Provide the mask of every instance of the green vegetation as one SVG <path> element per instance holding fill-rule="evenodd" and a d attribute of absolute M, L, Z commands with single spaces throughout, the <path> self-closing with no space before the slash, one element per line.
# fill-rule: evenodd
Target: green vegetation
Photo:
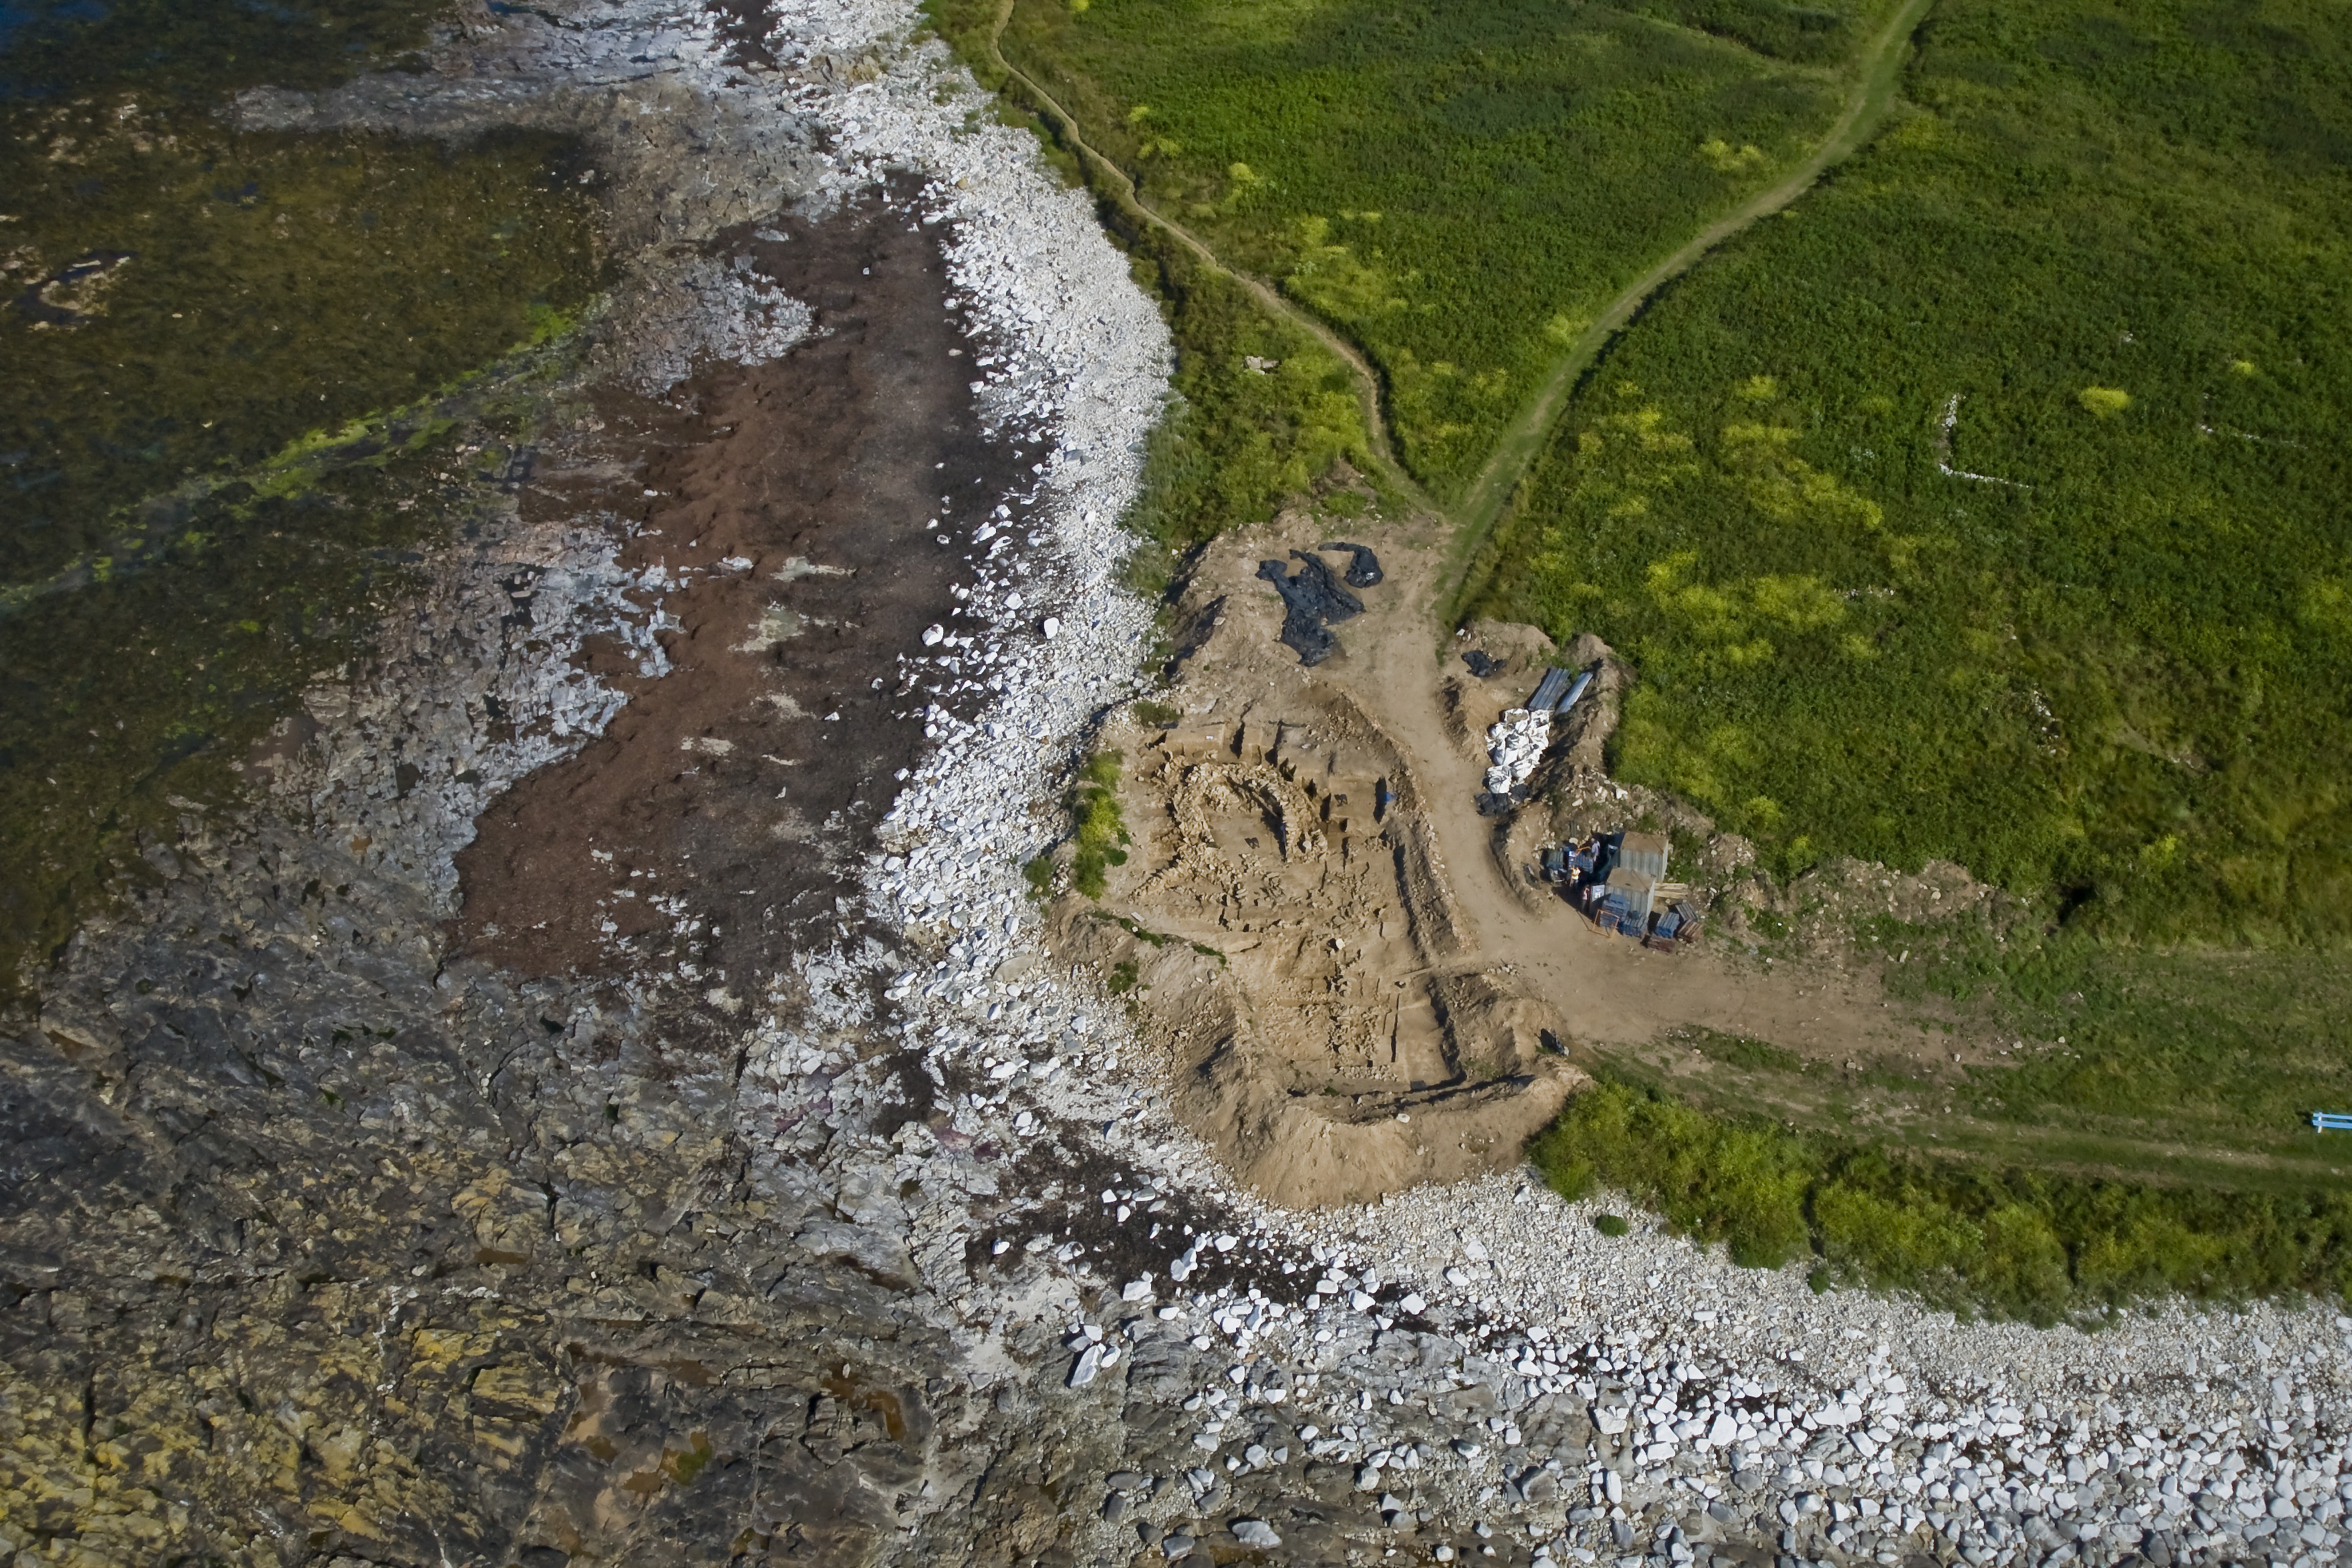
<path fill-rule="evenodd" d="M 2352 351 L 2342 313 L 2322 307 L 2352 279 L 2352 51 L 2316 7 L 2050 7 L 1943 2 L 1905 86 L 1917 108 L 1798 208 L 1736 240 L 1659 301 L 1582 389 L 1494 559 L 1486 607 L 1607 637 L 1640 671 L 1612 759 L 1621 775 L 1678 793 L 1758 841 L 1780 875 L 1837 852 L 1907 866 L 1942 856 L 2043 901 L 2057 931 L 1934 930 L 1865 919 L 1853 936 L 1891 960 L 1890 991 L 2002 1046 L 1970 1067 L 1801 1061 L 1720 1038 L 1692 1042 L 1708 1065 L 1644 1092 L 1621 1081 L 1573 1110 L 1537 1150 L 1556 1178 L 1619 1184 L 1753 1261 L 1812 1253 L 1816 1286 L 1861 1281 L 2045 1321 L 2165 1289 L 2220 1296 L 2344 1288 L 2352 1205 L 2344 1168 L 2303 1118 L 2352 1100 L 2352 1001 L 2338 956 L 2352 923 L 2343 765 L 2352 644 L 2328 620 L 2348 544 L 2337 408 Z"/>
<path fill-rule="evenodd" d="M 130 871 L 142 837 L 167 827 L 182 800 L 223 801 L 240 787 L 236 765 L 311 680 L 364 653 L 370 625 L 415 556 L 465 517 L 537 428 L 559 340 L 600 287 L 593 205 L 568 141 L 504 134 L 457 146 L 344 133 L 298 135 L 235 131 L 216 112 L 226 93 L 268 81 L 309 89 L 403 59 L 443 5 L 420 0 L 341 0 L 277 6 L 129 0 L 102 7 L 55 3 L 12 11 L 0 74 L 0 277 L 15 308 L 0 315 L 0 463 L 13 502 L 0 527 L 0 997 Z"/>
<path fill-rule="evenodd" d="M 2228 1299 L 2302 1290 L 2341 1291 L 2352 1278 L 2352 1195 L 2315 1196 L 2171 1188 L 1930 1162 L 1749 1118 L 1711 1115 L 1618 1080 L 1590 1090 L 1531 1145 L 1531 1154 L 1555 1188 L 1574 1198 L 1600 1182 L 1654 1204 L 1678 1231 L 1704 1240 L 1724 1240 L 1736 1261 L 1778 1268 L 1795 1257 L 1819 1258 L 1818 1281 L 1910 1289 L 1940 1304 L 2046 1322 L 2093 1314 L 2160 1291 Z"/>
<path fill-rule="evenodd" d="M 1599 1233 L 1612 1238 L 1622 1237 L 1629 1233 L 1631 1228 L 1629 1222 L 1622 1217 L 1612 1213 L 1602 1213 L 1594 1218 L 1594 1227 Z"/>
<path fill-rule="evenodd" d="M 1305 333 L 1261 310 L 1234 280 L 1181 256 L 1163 240 L 1167 254 L 1160 282 L 1170 299 L 1179 351 L 1173 408 L 1150 436 L 1144 491 L 1130 523 L 1148 537 L 1181 548 L 1262 520 L 1288 497 L 1302 494 L 1339 465 L 1370 466 L 1359 406 L 1345 365 Z M 1246 368 L 1252 357 L 1276 366 L 1263 373 Z"/>
<path fill-rule="evenodd" d="M 0 326 L 14 372 L 0 384 L 0 443 L 18 498 L 0 533 L 0 580 L 22 584 L 111 549 L 126 507 L 204 473 L 258 464 L 303 435 L 424 396 L 583 304 L 595 285 L 591 206 L 578 193 L 566 144 L 540 136 L 492 139 L 460 151 L 369 137 L 243 136 L 78 105 L 52 112 L 0 161 L 12 210 L 0 271 L 20 304 Z M 79 260 L 125 256 L 92 282 L 32 292 Z M 62 140 L 71 150 L 58 162 L 39 151 Z"/>
<path fill-rule="evenodd" d="M 1738 42 L 1759 52 L 1783 59 L 1820 63 L 1843 59 L 1853 53 L 1869 18 L 1868 8 L 1851 5 L 1791 4 L 1785 0 L 1633 0 L 1623 8 L 1641 16 L 1658 18 Z"/>
<path fill-rule="evenodd" d="M 2047 1144 L 2052 1155 L 2124 1170 L 2187 1171 L 2200 1155 L 2223 1156 L 2236 1171 L 2221 1178 L 2347 1186 L 2344 1148 L 2308 1128 L 2309 1112 L 2352 1104 L 2352 979 L 2341 964 L 2309 951 L 2150 950 L 2101 944 L 2070 936 L 1999 943 L 1979 930 L 1941 937 L 1900 938 L 1916 956 L 1894 975 L 1894 993 L 1939 1000 L 2021 1042 L 2000 1067 L 1973 1071 L 1957 1103 L 2013 1140 Z"/>
<path fill-rule="evenodd" d="M 1043 898 L 1050 894 L 1055 873 L 1055 862 L 1051 852 L 1039 854 L 1023 864 L 1022 871 L 1032 898 Z"/>
<path fill-rule="evenodd" d="M 1848 46 L 1867 13 L 1859 4 L 1814 8 L 1831 25 L 1805 33 L 1795 11 L 1767 5 L 1657 5 L 1645 16 L 1593 5 L 1564 8 L 1528 0 L 1431 10 L 1368 0 L 1309 8 L 1278 0 L 1016 0 L 1001 47 L 1077 120 L 1086 141 L 1119 164 L 1154 209 L 1186 225 L 1227 261 L 1266 277 L 1363 346 L 1379 369 L 1403 461 L 1441 489 L 1465 484 L 1519 404 L 1609 301 L 1650 262 L 1802 158 L 1837 112 L 1836 81 L 1696 30 L 1713 17 L 1727 34 L 1768 43 L 1780 17 L 1793 52 L 1822 59 Z M 1243 342 L 1220 305 L 1203 323 L 1177 322 L 1185 349 L 1219 359 L 1215 380 L 1237 386 L 1230 368 L 1244 353 L 1284 358 Z M 943 4 L 935 14 L 966 48 L 992 16 Z M 1335 403 L 1329 420 L 1306 419 L 1335 444 L 1346 425 Z M 1213 423 L 1225 414 L 1185 387 L 1186 399 Z"/>
<path fill-rule="evenodd" d="M 1853 940 L 1883 963 L 1891 1021 L 1917 1028 L 1914 1040 L 1847 1041 L 1832 1055 L 1806 1055 L 1748 1039 L 1683 1028 L 1653 1045 L 1601 1050 L 1609 1069 L 1715 1114 L 1761 1113 L 1797 1124 L 1981 1160 L 2163 1185 L 2352 1193 L 2352 1140 L 2316 1134 L 2306 1121 L 2312 1109 L 2352 1105 L 2352 1063 L 2341 1043 L 2352 1033 L 2352 977 L 2326 955 L 2300 949 L 2137 948 L 2069 933 L 1995 932 L 1980 922 L 1935 928 L 1874 919 L 1858 923 Z"/>
<path fill-rule="evenodd" d="M 1075 821 L 1072 885 L 1091 899 L 1101 898 L 1108 867 L 1125 864 L 1128 857 L 1123 846 L 1132 841 L 1124 823 L 1117 795 L 1122 758 L 1117 750 L 1095 753 L 1079 774 L 1070 790 L 1068 805 Z"/>
<path fill-rule="evenodd" d="M 1639 669 L 1613 758 L 1622 777 L 1677 792 L 1758 841 L 1781 874 L 1835 852 L 1909 867 L 1943 856 L 2017 891 L 2047 893 L 2074 925 L 2145 939 L 2286 938 L 2334 943 L 2352 933 L 2352 799 L 2342 787 L 2352 742 L 2352 627 L 2341 389 L 2352 382 L 2352 321 L 2336 305 L 2352 275 L 2352 47 L 2325 5 L 2110 5 L 1939 4 L 1905 87 L 1917 109 L 1783 219 L 1751 228 L 1660 299 L 1588 382 L 1525 493 L 1484 608 L 1606 637 Z"/>

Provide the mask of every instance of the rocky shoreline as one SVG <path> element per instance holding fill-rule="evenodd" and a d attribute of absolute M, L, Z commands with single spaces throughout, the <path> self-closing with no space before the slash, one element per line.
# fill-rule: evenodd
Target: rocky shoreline
<path fill-rule="evenodd" d="M 726 11 L 635 0 L 482 18 L 436 60 L 438 75 L 247 106 L 260 120 L 467 127 L 550 117 L 608 140 L 619 284 L 599 373 L 719 407 L 688 371 L 730 359 L 778 371 L 828 310 L 732 262 L 788 212 L 822 226 L 866 202 L 935 242 L 995 490 L 897 521 L 954 571 L 936 620 L 856 647 L 923 747 L 886 810 L 762 840 L 778 862 L 822 854 L 843 891 L 719 964 L 709 948 L 746 915 L 674 855 L 656 865 L 673 946 L 536 976 L 466 953 L 461 855 L 487 809 L 571 758 L 694 658 L 682 556 L 650 559 L 624 464 L 586 503 L 509 507 L 447 550 L 369 670 L 321 685 L 272 765 L 269 803 L 234 822 L 190 814 L 135 908 L 88 928 L 5 1040 L 10 1145 L 0 1225 L 0 1538 L 22 1565 L 208 1558 L 251 1563 L 689 1562 L 1368 1562 L 2322 1563 L 2340 1555 L 2351 1322 L 2322 1308 L 2163 1309 L 2089 1333 L 1986 1324 L 1744 1270 L 1646 1227 L 1608 1239 L 1574 1206 L 1510 1174 L 1319 1213 L 1281 1212 L 1234 1188 L 1091 971 L 1059 962 L 1019 869 L 1061 831 L 1050 803 L 1136 679 L 1152 609 L 1118 587 L 1120 530 L 1170 371 L 1168 334 L 1079 193 L 1062 187 L 903 5 L 808 5 Z M 541 459 L 583 472 L 613 461 L 612 432 L 581 420 Z"/>

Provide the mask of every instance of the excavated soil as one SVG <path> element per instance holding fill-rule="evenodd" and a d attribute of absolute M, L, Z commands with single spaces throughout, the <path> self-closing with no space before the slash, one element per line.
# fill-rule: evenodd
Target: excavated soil
<path fill-rule="evenodd" d="M 1874 973 L 1823 962 L 1762 964 L 1733 940 L 1748 847 L 1670 802 L 1610 779 L 1603 753 L 1631 675 L 1595 638 L 1561 651 L 1535 628 L 1481 622 L 1438 641 L 1442 537 L 1421 524 L 1343 524 L 1296 511 L 1204 550 L 1177 606 L 1170 726 L 1125 717 L 1105 737 L 1126 758 L 1121 804 L 1134 841 L 1097 907 L 1066 899 L 1058 928 L 1065 955 L 1102 967 L 1125 992 L 1144 1037 L 1167 1057 L 1178 1113 L 1265 1197 L 1305 1207 L 1365 1201 L 1409 1185 L 1510 1166 L 1601 1058 L 1696 1029 L 1754 1038 L 1822 1059 L 1921 1051 L 1916 1019 L 1889 1004 Z M 1720 900 L 1707 941 L 1669 955 L 1597 930 L 1537 874 L 1543 844 L 1658 817 L 1704 847 L 1676 872 L 1702 904 Z M 1282 643 L 1286 605 L 1258 566 L 1343 534 L 1377 549 L 1388 580 L 1361 593 L 1365 612 L 1333 626 L 1339 647 L 1310 668 Z M 1590 694 L 1559 727 L 1525 805 L 1488 817 L 1477 810 L 1486 728 L 1554 664 L 1599 669 Z"/>
<path fill-rule="evenodd" d="M 804 938 L 831 943 L 855 896 L 856 863 L 923 742 L 922 694 L 902 686 L 897 657 L 953 612 L 961 557 L 935 541 L 955 519 L 986 511 L 1012 485 L 1013 445 L 983 443 L 969 385 L 973 348 L 949 306 L 940 246 L 907 204 L 912 189 L 878 192 L 820 224 L 786 222 L 735 240 L 779 287 L 815 310 L 814 333 L 782 360 L 751 369 L 730 367 L 682 385 L 662 402 L 610 392 L 603 408 L 611 460 L 547 479 L 536 504 L 557 515 L 605 512 L 626 521 L 623 563 L 659 598 L 667 674 L 643 675 L 636 653 L 614 643 L 593 651 L 592 666 L 630 698 L 605 733 L 571 758 L 530 775 L 481 815 L 477 841 L 458 857 L 464 900 L 457 935 L 467 951 L 526 975 L 641 975 L 664 968 L 700 987 L 724 1012 L 740 1007 L 729 978 L 772 967 Z"/>
<path fill-rule="evenodd" d="M 1291 516 L 1214 546 L 1195 571 L 1182 607 L 1189 653 L 1171 695 L 1182 716 L 1169 727 L 1132 724 L 1109 738 L 1127 757 L 1124 812 L 1135 841 L 1098 910 L 1071 906 L 1063 926 L 1066 948 L 1104 963 L 1136 965 L 1131 999 L 1145 1038 L 1168 1056 L 1176 1113 L 1260 1193 L 1286 1205 L 1361 1202 L 1418 1181 L 1452 1179 L 1515 1163 L 1524 1139 L 1555 1114 L 1581 1076 L 1563 1058 L 1564 1021 L 1468 940 L 1430 819 L 1426 771 L 1334 676 L 1366 630 L 1408 614 L 1390 585 L 1364 588 L 1365 612 L 1337 626 L 1340 650 L 1310 669 L 1281 644 L 1286 606 L 1257 565 L 1330 536 Z"/>

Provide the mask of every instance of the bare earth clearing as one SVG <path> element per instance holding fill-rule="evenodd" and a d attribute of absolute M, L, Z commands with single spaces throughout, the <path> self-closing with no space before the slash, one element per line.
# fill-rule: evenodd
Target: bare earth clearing
<path fill-rule="evenodd" d="M 1265 528 L 1217 541 L 1200 561 L 1180 611 L 1183 658 L 1170 697 L 1182 716 L 1168 729 L 1128 719 L 1106 739 L 1126 756 L 1123 809 L 1136 844 L 1110 880 L 1101 911 L 1073 906 L 1059 924 L 1068 957 L 1137 967 L 1138 1021 L 1176 1072 L 1178 1113 L 1264 1196 L 1289 1205 L 1360 1202 L 1414 1182 L 1516 1165 L 1521 1141 L 1550 1117 L 1582 1074 L 1570 1063 L 1588 1048 L 1643 1044 L 1685 1027 L 1758 1038 L 1813 1057 L 1918 1051 L 1918 1034 L 1866 971 L 1760 963 L 1703 945 L 1669 956 L 1600 933 L 1526 869 L 1555 815 L 1538 802 L 1508 820 L 1481 818 L 1475 803 L 1486 726 L 1526 696 L 1553 651 L 1533 628 L 1481 627 L 1475 643 L 1507 664 L 1483 682 L 1430 643 L 1443 587 L 1442 536 L 1426 524 L 1359 526 L 1345 535 L 1378 550 L 1388 580 L 1362 592 L 1366 612 L 1338 627 L 1342 652 L 1309 669 L 1277 642 L 1282 604 L 1255 570 L 1348 527 L 1291 512 Z M 1556 747 L 1543 780 L 1591 802 L 1561 813 L 1625 826 L 1639 806 L 1599 770 L 1600 746 L 1614 716 L 1613 684 L 1604 680 L 1584 733 Z"/>

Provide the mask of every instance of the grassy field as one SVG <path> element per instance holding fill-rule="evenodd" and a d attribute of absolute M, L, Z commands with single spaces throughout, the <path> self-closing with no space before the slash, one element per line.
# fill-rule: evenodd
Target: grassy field
<path fill-rule="evenodd" d="M 2048 919 L 1992 933 L 1863 924 L 1852 942 L 1885 964 L 1890 990 L 1971 1046 L 1966 1066 L 1924 1052 L 1841 1065 L 1735 1040 L 1686 1040 L 1615 1055 L 1622 1082 L 1567 1115 L 1535 1151 L 1570 1186 L 1590 1172 L 1757 1258 L 1811 1256 L 1823 1281 L 1896 1286 L 2042 1320 L 2166 1289 L 2221 1296 L 2346 1287 L 2351 1185 L 2341 1149 L 2305 1124 L 2311 1110 L 2352 1105 L 2352 990 L 2340 958 L 2352 927 L 2352 708 L 2343 389 L 2352 383 L 2352 54 L 2330 8 L 1938 1 L 1905 83 L 1906 117 L 1799 205 L 1736 240 L 1663 296 L 1587 380 L 1485 566 L 1486 609 L 1602 634 L 1640 671 L 1612 761 L 1621 776 L 1675 791 L 1758 841 L 1780 876 L 1838 853 L 1903 866 L 1948 858 L 2034 901 Z"/>
<path fill-rule="evenodd" d="M 1465 485 L 1520 404 L 1605 305 L 1649 264 L 1802 160 L 1837 113 L 1841 78 L 1833 68 L 1870 15 L 1860 4 L 1802 10 L 1763 4 L 1656 4 L 1639 11 L 1510 0 L 1493 5 L 1430 9 L 1365 0 L 1312 5 L 1284 0 L 1017 0 L 1001 45 L 1076 117 L 1087 141 L 1127 169 L 1147 202 L 1204 238 L 1224 260 L 1267 277 L 1362 346 L 1379 370 L 1401 458 L 1443 496 Z"/>
<path fill-rule="evenodd" d="M 1260 0 L 1015 0 L 1003 46 L 1160 212 L 1347 334 L 1376 364 L 1397 450 L 1457 517 L 1487 514 L 1480 465 L 1520 438 L 1547 444 L 1496 534 L 1465 528 L 1475 612 L 1604 635 L 1638 671 L 1612 760 L 1621 776 L 1677 793 L 1756 841 L 1776 880 L 1842 853 L 1906 868 L 1948 858 L 2025 897 L 2039 917 L 1990 930 L 1858 925 L 1844 938 L 1927 1029 L 1969 1049 L 1837 1063 L 1715 1038 L 1616 1052 L 1613 1086 L 1576 1107 L 1535 1151 L 1564 1186 L 1605 1179 L 1757 1260 L 1811 1254 L 1822 1281 L 1874 1283 L 2045 1320 L 2172 1288 L 2219 1296 L 2344 1285 L 2352 1176 L 2303 1119 L 2315 1106 L 2352 1109 L 2352 987 L 2338 971 L 2352 922 L 2352 523 L 2338 405 L 2352 380 L 2352 47 L 2325 2 L 1937 0 L 1915 35 L 1893 120 L 1785 212 L 1759 221 L 1645 304 L 1549 426 L 1530 397 L 1624 285 L 1804 166 L 1891 12 L 1738 3 L 1425 9 Z M 1144 528 L 1179 546 L 1253 519 L 1362 439 L 1339 364 L 1125 210 L 1110 217 L 1171 298 L 1186 396 L 1155 451 Z M 978 60 L 993 6 L 938 0 L 942 29 Z M 1286 360 L 1284 374 L 1244 376 L 1241 355 Z"/>
<path fill-rule="evenodd" d="M 1842 852 L 1906 867 L 1943 856 L 2015 890 L 2047 895 L 2073 925 L 2144 940 L 2256 939 L 2335 944 L 2352 932 L 2352 535 L 2341 407 L 2352 364 L 2352 51 L 2326 5 L 2017 5 L 2002 0 L 1939 3 L 1905 89 L 1917 109 L 1787 215 L 1758 225 L 1671 289 L 1588 380 L 1487 567 L 1486 609 L 1608 638 L 1640 670 L 1615 753 L 1622 776 L 1675 791 L 1759 842 L 1780 873 Z"/>
<path fill-rule="evenodd" d="M 443 536 L 534 416 L 534 393 L 473 379 L 480 366 L 547 369 L 544 351 L 601 286 L 593 202 L 567 142 L 541 136 L 492 137 L 459 148 L 366 136 L 242 134 L 217 117 L 225 95 L 265 80 L 308 88 L 404 60 L 441 5 L 429 0 L 327 0 L 264 8 L 209 0 L 37 5 L 13 9 L 0 71 L 0 275 L 15 306 L 0 315 L 0 465 L 10 503 L 0 521 L 0 1000 L 36 980 L 37 963 L 135 866 L 142 836 L 170 826 L 180 799 L 233 799 L 236 763 L 314 676 L 363 652 L 377 611 L 404 582 L 404 554 Z"/>
<path fill-rule="evenodd" d="M 2310 1191 L 2222 1191 L 2090 1178 L 2007 1165 L 1922 1159 L 1848 1137 L 1795 1130 L 1749 1113 L 1711 1113 L 1630 1081 L 1612 1080 L 1586 1092 L 1531 1145 L 1530 1155 L 1558 1189 L 1576 1198 L 1601 1182 L 1654 1206 L 1681 1233 L 1726 1243 L 1737 1262 L 1771 1268 L 1811 1258 L 1816 1289 L 1843 1284 L 1910 1290 L 1938 1304 L 2045 1322 L 2089 1317 L 2149 1295 L 2175 1291 L 2225 1301 L 2305 1289 L 2341 1294 L 2352 1281 L 2352 1194 Z"/>
<path fill-rule="evenodd" d="M 1980 926 L 1940 930 L 1888 925 L 1858 932 L 1857 945 L 1880 956 L 1887 993 L 1916 1035 L 1802 1051 L 1688 1030 L 1646 1044 L 1594 1046 L 1607 1067 L 1717 1113 L 1759 1112 L 1858 1140 L 1897 1144 L 1973 1161 L 2027 1161 L 2042 1167 L 2153 1183 L 2286 1191 L 2314 1186 L 2352 1192 L 2352 1139 L 2315 1134 L 2306 1122 L 2312 1109 L 2352 1105 L 2352 975 L 2305 952 L 2134 948 L 2061 935 L 1996 939 Z"/>

